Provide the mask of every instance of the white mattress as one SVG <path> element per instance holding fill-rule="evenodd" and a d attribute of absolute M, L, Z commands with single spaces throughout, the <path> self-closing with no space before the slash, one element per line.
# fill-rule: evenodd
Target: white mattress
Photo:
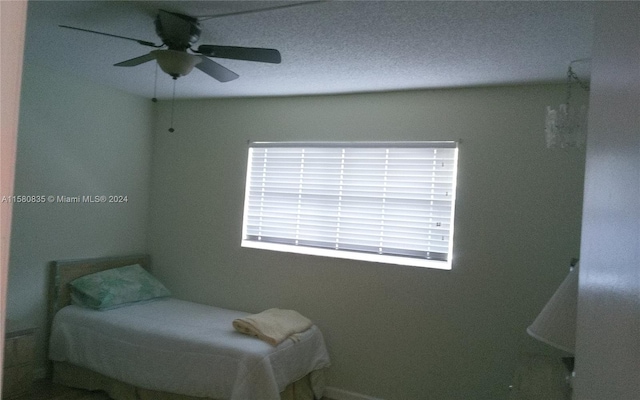
<path fill-rule="evenodd" d="M 329 359 L 321 331 L 315 326 L 299 335 L 299 341 L 287 340 L 275 347 L 255 338 L 236 332 L 231 325 L 234 319 L 248 315 L 247 313 L 208 306 L 170 298 L 106 311 L 98 311 L 71 305 L 63 308 L 55 315 L 50 341 L 50 360 L 65 361 L 142 388 L 200 397 L 236 400 L 280 400 L 279 394 L 289 384 L 312 372 L 329 366 Z M 315 386 L 314 392 L 319 398 L 324 388 Z"/>

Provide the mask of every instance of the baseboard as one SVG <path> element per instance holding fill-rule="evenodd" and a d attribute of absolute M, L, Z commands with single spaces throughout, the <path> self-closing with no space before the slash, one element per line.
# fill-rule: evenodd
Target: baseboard
<path fill-rule="evenodd" d="M 357 393 L 351 392 L 333 387 L 329 387 L 331 386 L 325 388 L 324 395 L 324 399 L 339 400 L 384 400 L 382 399 L 364 395 Z"/>

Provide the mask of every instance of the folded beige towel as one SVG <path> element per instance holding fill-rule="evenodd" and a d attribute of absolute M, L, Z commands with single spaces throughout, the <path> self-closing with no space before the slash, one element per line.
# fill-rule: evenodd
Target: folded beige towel
<path fill-rule="evenodd" d="M 232 325 L 237 331 L 248 335 L 255 336 L 274 346 L 276 346 L 283 341 L 291 336 L 305 331 L 312 326 L 312 321 L 293 310 L 286 310 L 274 308 L 269 309 L 257 314 L 249 315 L 245 317 L 233 320 Z"/>

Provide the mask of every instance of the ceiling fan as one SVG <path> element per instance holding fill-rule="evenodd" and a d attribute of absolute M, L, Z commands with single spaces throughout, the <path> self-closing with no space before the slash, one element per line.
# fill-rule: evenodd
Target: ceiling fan
<path fill-rule="evenodd" d="M 226 82 L 239 78 L 237 74 L 212 60 L 208 57 L 271 63 L 277 64 L 281 62 L 281 54 L 277 49 L 213 45 L 203 44 L 193 50 L 192 45 L 198 41 L 201 33 L 201 27 L 199 21 L 234 14 L 263 11 L 267 9 L 249 11 L 198 18 L 178 13 L 160 10 L 155 20 L 155 27 L 156 33 L 163 42 L 158 45 L 148 41 L 117 35 L 64 25 L 59 25 L 60 27 L 134 41 L 142 45 L 157 48 L 147 54 L 114 64 L 120 67 L 131 67 L 155 60 L 163 71 L 175 79 L 191 72 L 194 67 L 202 71 L 220 82 Z M 308 4 L 308 2 L 295 4 Z"/>
<path fill-rule="evenodd" d="M 309 0 L 306 1 L 256 9 L 199 17 L 194 17 L 184 14 L 162 10 L 159 10 L 155 20 L 155 31 L 163 43 L 157 45 L 152 42 L 119 35 L 64 25 L 58 25 L 65 28 L 133 41 L 144 46 L 156 48 L 147 54 L 114 64 L 120 67 L 133 67 L 150 61 L 156 60 L 161 69 L 175 80 L 190 73 L 194 67 L 221 82 L 226 82 L 239 78 L 237 74 L 209 58 L 209 57 L 250 61 L 279 64 L 281 60 L 281 54 L 277 49 L 212 45 L 206 44 L 200 45 L 195 49 L 191 47 L 200 39 L 201 29 L 200 22 L 208 19 L 268 11 L 311 4 L 328 2 L 330 0 Z M 173 103 L 172 101 L 171 126 L 168 132 L 174 132 L 173 123 Z M 157 101 L 154 94 L 152 101 Z"/>

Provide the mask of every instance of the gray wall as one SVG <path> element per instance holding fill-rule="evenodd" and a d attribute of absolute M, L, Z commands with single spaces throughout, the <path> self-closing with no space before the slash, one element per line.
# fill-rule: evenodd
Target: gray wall
<path fill-rule="evenodd" d="M 127 195 L 129 202 L 120 204 L 58 203 L 14 203 L 13 213 L 7 306 L 7 317 L 22 320 L 37 327 L 38 349 L 38 374 L 42 374 L 45 360 L 46 304 L 49 277 L 48 263 L 53 260 L 107 256 L 146 251 L 146 238 L 150 168 L 152 113 L 149 100 L 135 97 L 50 71 L 43 67 L 24 65 L 14 191 L 16 195 L 72 196 Z"/>
<path fill-rule="evenodd" d="M 640 4 L 632 2 L 615 2 L 600 5 L 597 21 L 592 66 L 592 87 L 585 183 L 582 247 L 583 256 L 580 267 L 577 341 L 576 346 L 576 378 L 574 400 L 616 399 L 623 400 L 638 399 L 640 391 L 640 267 Z"/>
<path fill-rule="evenodd" d="M 517 358 L 524 352 L 551 352 L 549 348 L 526 336 L 525 330 L 567 274 L 569 260 L 579 252 L 584 150 L 545 149 L 544 132 L 544 107 L 564 101 L 563 86 L 508 87 L 313 97 L 179 101 L 176 105 L 175 133 L 169 133 L 169 103 L 160 104 L 153 146 L 149 247 L 158 276 L 181 298 L 255 313 L 269 307 L 294 308 L 315 321 L 323 331 L 334 362 L 329 374 L 329 386 L 386 399 L 505 399 Z M 440 271 L 240 248 L 247 141 L 292 140 L 446 140 L 461 139 L 455 229 L 453 271 Z"/>

